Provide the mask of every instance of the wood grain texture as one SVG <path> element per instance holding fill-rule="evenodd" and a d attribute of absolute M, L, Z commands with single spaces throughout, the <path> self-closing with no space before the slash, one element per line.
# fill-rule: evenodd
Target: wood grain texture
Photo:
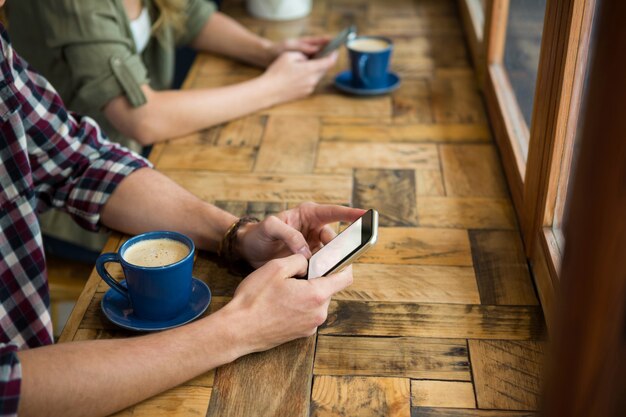
<path fill-rule="evenodd" d="M 439 157 L 437 147 L 431 144 L 385 143 L 326 142 L 322 142 L 319 147 L 319 153 L 316 165 L 316 172 L 350 173 L 352 168 L 409 168 L 419 170 L 439 170 Z"/>
<path fill-rule="evenodd" d="M 404 378 L 358 377 L 315 376 L 313 386 L 311 412 L 311 417 L 349 417 L 353 416 L 366 417 L 382 416 L 391 417 L 410 417 L 410 391 L 409 380 Z"/>
<path fill-rule="evenodd" d="M 194 277 L 203 281 L 208 285 L 213 296 L 232 296 L 236 288 L 243 278 L 239 275 L 235 274 L 227 264 L 215 254 L 206 254 L 202 253 L 197 259 L 194 265 L 193 273 Z"/>
<path fill-rule="evenodd" d="M 319 118 L 312 116 L 307 117 L 301 116 L 271 116 L 268 121 L 263 140 L 263 145 L 260 150 L 254 168 L 256 172 L 308 173 L 313 171 L 316 158 L 316 153 L 319 136 Z"/>
<path fill-rule="evenodd" d="M 472 262 L 467 231 L 459 229 L 444 229 L 400 227 L 396 228 L 382 227 L 379 231 L 378 243 L 358 260 L 361 262 L 368 263 L 398 264 L 437 265 L 462 266 L 471 266 Z"/>
<path fill-rule="evenodd" d="M 321 140 L 326 141 L 365 141 L 381 143 L 392 142 L 431 142 L 435 143 L 448 142 L 486 142 L 490 140 L 489 126 L 483 123 L 471 124 L 404 124 L 400 125 L 379 123 L 374 124 L 360 123 L 345 123 L 344 119 L 336 118 L 334 119 L 326 119 L 321 130 Z"/>
<path fill-rule="evenodd" d="M 544 323 L 540 308 L 536 306 L 494 306 L 451 304 L 403 303 L 342 301 L 331 301 L 327 322 L 320 327 L 320 334 L 333 335 L 400 336 L 447 338 L 464 338 L 518 340 L 536 339 L 544 335 Z"/>
<path fill-rule="evenodd" d="M 523 374 L 516 341 L 541 340 L 545 332 L 541 307 L 528 296 L 532 277 L 521 269 L 515 219 L 459 23 L 455 0 L 315 0 L 309 17 L 286 22 L 265 21 L 248 16 L 245 0 L 224 2 L 225 12 L 259 35 L 278 40 L 286 36 L 331 34 L 355 22 L 360 32 L 393 36 L 394 48 L 391 69 L 402 76 L 401 88 L 388 95 L 368 99 L 340 94 L 333 85 L 335 75 L 349 65 L 345 47 L 340 52 L 338 64 L 324 75 L 312 95 L 157 145 L 153 155 L 157 168 L 199 197 L 238 216 L 251 215 L 262 218 L 295 206 L 303 201 L 379 208 L 382 224 L 377 245 L 353 265 L 354 284 L 333 296 L 327 322 L 319 328 L 318 337 L 292 342 L 262 353 L 249 355 L 200 376 L 141 405 L 127 409 L 119 416 L 202 414 L 209 416 L 419 416 L 522 417 L 534 412 L 487 409 L 476 403 L 472 383 L 483 384 L 483 402 L 502 400 L 488 391 L 491 381 L 515 375 L 498 360 Z M 66 340 L 90 340 L 134 337 L 143 335 L 117 328 L 104 317 L 99 304 L 108 286 L 92 274 L 68 331 Z M 189 88 L 213 88 L 250 80 L 264 71 L 223 58 L 200 53 L 184 87 Z M 211 287 L 212 301 L 204 317 L 227 305 L 242 278 L 213 254 L 198 250 L 193 274 Z M 496 341 L 512 358 L 467 348 L 470 343 Z M 109 266 L 115 278 L 123 277 L 118 265 Z"/>
<path fill-rule="evenodd" d="M 381 115 L 392 115 L 391 97 L 385 96 L 363 100 L 356 99 L 353 97 L 346 96 L 335 94 L 320 94 L 311 96 L 307 100 L 303 100 L 276 106 L 262 112 L 263 114 L 278 115 L 307 116 L 314 114 L 322 116 L 377 117 Z"/>
<path fill-rule="evenodd" d="M 180 167 L 190 170 L 250 172 L 254 164 L 257 150 L 253 147 L 212 146 L 200 145 L 188 145 L 184 146 L 169 146 L 166 152 L 164 152 L 159 160 L 158 165 L 158 169 L 172 169 Z"/>
<path fill-rule="evenodd" d="M 80 296 L 71 313 L 58 341 L 58 343 L 70 342 L 74 337 L 80 326 L 84 318 L 92 304 L 92 299 L 96 293 L 98 285 L 102 280 L 95 270 L 93 270 Z M 105 245 L 102 251 L 116 251 L 121 244 L 122 236 L 114 232 Z"/>
<path fill-rule="evenodd" d="M 249 115 L 232 121 L 224 125 L 220 130 L 215 145 L 224 146 L 259 146 L 267 121 L 267 116 Z"/>
<path fill-rule="evenodd" d="M 372 375 L 390 377 L 402 377 L 468 381 L 471 380 L 466 340 L 462 339 L 430 339 L 409 337 L 391 338 L 352 337 L 330 336 L 320 335 L 317 344 L 314 371 L 314 375 Z"/>
<path fill-rule="evenodd" d="M 403 16 L 384 16 L 370 23 L 369 27 L 372 33 L 379 33 L 384 36 L 412 36 L 435 35 L 459 35 L 462 33 L 458 20 L 455 16 L 432 16 L 424 17 L 418 16 L 413 19 L 408 19 Z"/>
<path fill-rule="evenodd" d="M 163 416 L 204 416 L 208 407 L 209 401 L 211 397 L 212 389 L 208 387 L 190 386 L 180 386 L 171 389 L 159 395 L 146 400 L 119 413 L 113 415 L 116 417 L 122 417 L 136 415 L 142 415 L 158 417 Z"/>
<path fill-rule="evenodd" d="M 524 254 L 523 244 L 517 231 L 503 231 L 471 230 L 469 233 L 476 276 L 482 304 L 536 305 L 538 302 L 531 279 L 527 261 Z"/>
<path fill-rule="evenodd" d="M 180 170 L 164 170 L 163 173 L 205 201 L 226 200 L 257 201 L 273 202 L 278 201 L 315 201 L 321 203 L 348 204 L 352 193 L 352 177 L 341 175 L 283 175 L 279 174 L 265 175 L 211 172 L 199 172 Z"/>
<path fill-rule="evenodd" d="M 476 404 L 472 382 L 445 381 L 411 380 L 411 405 L 415 406 L 461 408 L 475 408 Z"/>
<path fill-rule="evenodd" d="M 308 416 L 309 411 L 313 360 L 315 347 L 315 336 L 293 341 L 265 352 L 250 354 L 219 368 L 216 375 L 207 417 L 230 416 L 252 417 L 257 416 Z"/>
<path fill-rule="evenodd" d="M 539 403 L 541 384 L 540 379 L 544 364 L 543 343 L 531 341 L 475 340 L 469 340 L 469 346 L 478 407 L 488 409 L 537 410 Z"/>
<path fill-rule="evenodd" d="M 442 173 L 440 169 L 436 170 L 420 170 L 415 172 L 416 182 L 416 192 L 418 196 L 445 196 L 445 190 Z"/>
<path fill-rule="evenodd" d="M 411 411 L 411 417 L 534 417 L 538 416 L 538 413 L 521 411 L 519 412 L 513 411 L 491 410 L 469 409 L 443 408 L 419 407 L 413 407 Z"/>
<path fill-rule="evenodd" d="M 493 145 L 440 145 L 440 152 L 447 195 L 462 197 L 487 197 L 508 198 L 508 193 L 503 177 L 496 149 Z"/>
<path fill-rule="evenodd" d="M 430 99 L 430 88 L 428 83 L 425 79 L 413 80 L 402 80 L 402 88 L 395 91 L 392 95 L 392 107 L 394 123 L 429 123 L 433 122 L 433 118 Z M 394 58 L 396 62 L 400 54 L 398 42 L 394 44 Z M 429 62 L 426 67 L 432 67 L 432 62 Z M 413 57 L 414 55 L 407 55 L 407 57 Z"/>
<path fill-rule="evenodd" d="M 261 220 L 268 216 L 277 214 L 289 208 L 289 203 L 276 201 L 275 202 L 255 201 L 251 201 L 247 202 L 243 201 L 225 201 L 217 200 L 215 205 L 239 217 L 245 216 L 246 215 L 256 217 Z"/>
<path fill-rule="evenodd" d="M 354 174 L 354 180 L 352 201 L 355 207 L 375 208 L 379 213 L 379 226 L 415 226 L 417 222 L 417 211 L 413 200 L 416 196 L 415 174 L 413 170 L 404 170 L 398 169 L 394 170 L 374 169 L 355 169 Z M 404 196 L 400 200 L 393 197 L 398 195 Z"/>
<path fill-rule="evenodd" d="M 428 227 L 443 227 L 477 229 L 516 229 L 517 224 L 514 210 L 509 199 L 501 198 L 476 198 L 440 197 L 427 197 L 417 196 L 418 225 Z"/>
<path fill-rule="evenodd" d="M 486 122 L 486 117 L 485 110 L 483 105 L 473 71 L 469 70 L 446 69 L 438 70 L 435 77 L 431 82 L 434 115 L 436 122 L 441 123 L 482 123 Z"/>
<path fill-rule="evenodd" d="M 406 265 L 357 263 L 353 265 L 354 281 L 352 285 L 333 296 L 334 300 L 350 300 L 402 302 L 431 302 L 476 304 L 481 303 L 473 268 L 469 267 L 441 266 Z"/>

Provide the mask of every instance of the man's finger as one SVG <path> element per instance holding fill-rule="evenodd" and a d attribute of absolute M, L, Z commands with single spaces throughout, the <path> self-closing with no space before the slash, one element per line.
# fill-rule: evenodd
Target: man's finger
<path fill-rule="evenodd" d="M 295 254 L 287 257 L 276 259 L 268 263 L 269 267 L 280 268 L 281 274 L 282 276 L 279 278 L 289 278 L 297 276 L 304 276 L 308 269 L 308 261 L 303 255 L 299 254 Z M 264 268 L 264 266 L 258 269 Z"/>
<path fill-rule="evenodd" d="M 284 242 L 287 247 L 295 254 L 300 254 L 304 256 L 308 259 L 311 255 L 311 252 L 307 242 L 303 235 L 299 231 L 288 225 L 275 216 L 270 216 L 263 222 L 264 224 L 265 232 L 270 238 Z"/>
<path fill-rule="evenodd" d="M 343 270 L 325 277 L 321 277 L 310 280 L 313 285 L 317 286 L 319 290 L 329 298 L 334 294 L 342 290 L 351 285 L 353 280 L 352 271 L 352 266 L 350 265 Z"/>
<path fill-rule="evenodd" d="M 324 224 L 332 223 L 340 221 L 347 222 L 352 222 L 364 214 L 365 214 L 366 210 L 334 205 L 316 205 L 313 209 L 316 216 L 321 223 Z"/>
<path fill-rule="evenodd" d="M 319 238 L 320 240 L 324 245 L 328 243 L 333 239 L 335 238 L 337 234 L 329 225 L 324 225 L 320 232 Z"/>

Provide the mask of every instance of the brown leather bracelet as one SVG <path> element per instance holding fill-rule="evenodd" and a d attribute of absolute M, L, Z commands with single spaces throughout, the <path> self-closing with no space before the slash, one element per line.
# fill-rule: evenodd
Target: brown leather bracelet
<path fill-rule="evenodd" d="M 218 250 L 218 255 L 223 258 L 229 263 L 233 263 L 240 259 L 234 254 L 234 247 L 238 230 L 243 226 L 249 223 L 257 223 L 261 221 L 258 218 L 249 216 L 245 216 L 240 218 L 229 227 L 221 240 Z"/>

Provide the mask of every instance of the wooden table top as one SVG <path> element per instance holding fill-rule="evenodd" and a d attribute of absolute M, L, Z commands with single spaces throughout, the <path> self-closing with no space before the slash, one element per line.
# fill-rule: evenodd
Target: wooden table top
<path fill-rule="evenodd" d="M 288 343 L 266 352 L 246 356 L 117 414 L 121 416 L 402 416 L 526 416 L 537 408 L 544 329 L 543 317 L 524 256 L 517 223 L 468 54 L 455 1 L 431 0 L 316 0 L 310 17 L 283 23 L 254 20 L 246 14 L 243 2 L 226 2 L 224 10 L 252 30 L 272 39 L 337 32 L 349 23 L 357 23 L 360 33 L 386 35 L 395 41 L 392 69 L 403 78 L 401 87 L 394 94 L 364 99 L 342 95 L 331 86 L 335 75 L 348 66 L 345 51 L 311 98 L 285 104 L 176 140 L 156 145 L 150 157 L 158 169 L 195 194 L 238 215 L 266 216 L 305 201 L 377 208 L 381 214 L 379 243 L 354 266 L 354 284 L 332 299 L 328 319 L 316 336 Z M 93 272 L 62 334 L 61 341 L 128 337 L 133 335 L 108 322 L 99 307 L 107 285 Z M 217 56 L 199 55 L 184 88 L 219 86 L 256 77 L 260 71 Z M 209 284 L 214 297 L 207 315 L 227 304 L 240 278 L 230 275 L 211 254 L 199 253 L 193 275 Z M 114 234 L 104 251 L 115 251 L 125 238 Z M 114 276 L 121 277 L 121 269 L 109 266 Z"/>

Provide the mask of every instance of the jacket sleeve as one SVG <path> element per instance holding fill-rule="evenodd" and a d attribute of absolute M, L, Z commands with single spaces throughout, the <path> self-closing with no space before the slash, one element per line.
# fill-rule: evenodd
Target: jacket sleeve
<path fill-rule="evenodd" d="M 108 141 L 98 125 L 90 117 L 83 117 L 66 110 L 63 102 L 48 81 L 33 70 L 12 50 L 10 54 L 12 100 L 16 101 L 15 107 L 19 113 L 19 117 L 14 117 L 13 122 L 21 124 L 13 129 L 26 143 L 33 187 L 35 191 L 37 212 L 42 212 L 51 207 L 59 208 L 68 212 L 78 224 L 89 230 L 98 230 L 101 210 L 119 183 L 128 175 L 139 168 L 151 166 L 149 162 L 120 145 Z"/>

